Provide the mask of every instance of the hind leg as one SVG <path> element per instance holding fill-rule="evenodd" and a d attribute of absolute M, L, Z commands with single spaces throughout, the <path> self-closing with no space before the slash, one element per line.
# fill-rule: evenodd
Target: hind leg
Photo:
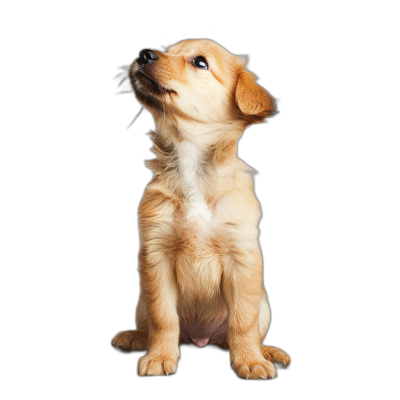
<path fill-rule="evenodd" d="M 140 296 L 136 312 L 136 320 L 137 330 L 132 330 L 124 331 L 119 333 L 114 337 L 112 341 L 112 345 L 120 348 L 127 351 L 142 350 L 148 350 L 148 328 L 147 313 L 143 298 Z"/>
<path fill-rule="evenodd" d="M 261 346 L 261 351 L 265 359 L 271 362 L 276 363 L 281 363 L 284 365 L 288 365 L 290 362 L 290 358 L 288 354 L 281 350 L 275 347 L 269 346 Z M 260 336 L 261 342 L 262 342 L 269 328 L 270 322 L 270 308 L 268 303 L 266 293 L 263 297 L 260 306 L 260 317 L 259 322 Z"/>

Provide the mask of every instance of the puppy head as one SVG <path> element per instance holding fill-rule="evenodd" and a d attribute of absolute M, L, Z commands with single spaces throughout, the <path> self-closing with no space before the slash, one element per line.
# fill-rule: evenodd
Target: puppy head
<path fill-rule="evenodd" d="M 157 114 L 167 115 L 176 120 L 193 120 L 202 123 L 216 122 L 221 123 L 230 123 L 234 120 L 241 120 L 248 124 L 261 121 L 266 117 L 272 116 L 277 112 L 275 100 L 267 91 L 257 84 L 255 76 L 246 70 L 244 60 L 240 57 L 233 55 L 211 40 L 185 40 L 171 47 L 164 53 L 159 51 L 146 49 L 141 51 L 139 58 L 135 60 L 130 69 L 129 73 L 132 85 L 138 99 L 156 118 Z"/>

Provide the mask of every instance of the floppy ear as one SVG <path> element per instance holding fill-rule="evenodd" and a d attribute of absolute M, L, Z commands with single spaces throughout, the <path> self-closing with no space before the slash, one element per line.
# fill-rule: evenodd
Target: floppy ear
<path fill-rule="evenodd" d="M 255 82 L 255 76 L 247 70 L 243 70 L 240 74 L 236 88 L 235 97 L 236 103 L 243 114 L 247 116 L 254 116 L 258 120 L 275 115 L 277 113 L 276 102 L 274 98 L 263 88 Z"/>

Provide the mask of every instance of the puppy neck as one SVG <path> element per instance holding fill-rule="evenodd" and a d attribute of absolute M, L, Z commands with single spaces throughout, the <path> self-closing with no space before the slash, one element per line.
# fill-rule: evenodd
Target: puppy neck
<path fill-rule="evenodd" d="M 225 191 L 231 183 L 240 163 L 236 156 L 237 146 L 237 141 L 243 131 L 243 127 L 237 123 L 206 123 L 202 121 L 180 121 L 161 114 L 160 118 L 155 118 L 157 130 L 151 134 L 154 144 L 153 150 L 158 159 L 148 161 L 147 166 L 153 170 L 158 180 L 164 181 L 166 186 L 175 194 L 182 198 L 191 199 L 192 203 L 203 212 L 205 205 Z"/>
<path fill-rule="evenodd" d="M 186 218 L 191 219 L 191 218 L 200 219 L 205 222 L 211 221 L 211 214 L 207 204 L 206 193 L 204 182 L 206 178 L 210 179 L 210 171 L 208 171 L 203 152 L 194 142 L 186 139 L 176 143 L 176 147 L 177 169 L 175 173 L 179 176 L 180 183 L 184 189 L 186 200 L 187 198 L 187 211 Z"/>
<path fill-rule="evenodd" d="M 158 118 L 155 118 L 156 126 L 156 132 L 153 137 L 154 145 L 166 146 L 176 148 L 181 143 L 191 143 L 191 148 L 195 147 L 200 160 L 208 166 L 213 168 L 217 168 L 222 164 L 226 164 L 237 159 L 236 155 L 237 149 L 237 142 L 245 127 L 242 121 L 204 121 L 200 120 L 171 118 L 167 115 L 162 115 Z"/>

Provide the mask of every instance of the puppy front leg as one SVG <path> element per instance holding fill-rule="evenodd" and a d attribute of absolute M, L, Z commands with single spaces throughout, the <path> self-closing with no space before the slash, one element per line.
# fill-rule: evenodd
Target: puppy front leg
<path fill-rule="evenodd" d="M 228 343 L 231 354 L 231 360 L 233 368 L 240 377 L 248 379 L 264 379 L 276 377 L 276 370 L 273 364 L 265 359 L 261 351 L 260 344 L 259 317 L 262 288 L 262 261 L 260 251 L 241 253 L 236 252 L 227 256 L 224 263 L 224 271 L 223 275 L 222 288 L 228 311 Z"/>
<path fill-rule="evenodd" d="M 147 309 L 149 334 L 148 341 L 148 351 L 146 355 L 139 360 L 139 375 L 168 375 L 176 372 L 177 361 L 179 357 L 179 320 L 177 312 L 177 291 L 171 264 L 166 256 L 161 253 L 152 253 L 151 259 L 142 249 L 140 256 L 140 265 L 141 285 Z"/>

